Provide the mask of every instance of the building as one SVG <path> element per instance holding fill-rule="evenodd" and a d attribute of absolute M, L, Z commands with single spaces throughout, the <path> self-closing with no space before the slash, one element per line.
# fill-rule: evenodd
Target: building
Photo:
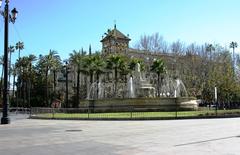
<path fill-rule="evenodd" d="M 115 54 L 121 54 L 126 56 L 130 58 L 140 58 L 144 61 L 146 69 L 144 74 L 142 74 L 145 78 L 154 77 L 150 72 L 150 67 L 152 63 L 155 59 L 160 58 L 164 60 L 169 72 L 175 71 L 176 63 L 176 56 L 174 56 L 170 54 L 164 54 L 160 52 L 157 52 L 153 53 L 153 52 L 136 49 L 131 48 L 129 47 L 129 43 L 131 40 L 128 35 L 123 34 L 122 32 L 118 30 L 116 24 L 115 24 L 113 29 L 108 29 L 104 36 L 102 38 L 100 42 L 102 43 L 102 53 L 103 57 L 107 57 L 108 55 Z M 68 75 L 69 82 L 68 85 L 69 99 L 75 94 L 77 82 L 77 75 L 75 67 L 70 65 L 70 70 L 71 70 Z M 89 76 L 83 75 L 81 75 L 80 83 L 81 87 L 81 97 L 82 99 L 86 98 L 88 93 L 91 89 Z M 63 92 L 67 91 L 66 90 L 66 77 L 63 73 L 59 73 L 58 87 L 57 90 Z M 110 85 L 114 83 L 113 78 L 114 76 L 114 72 L 108 74 L 103 76 L 102 79 L 105 83 Z M 122 83 L 122 90 L 125 85 L 126 85 L 126 81 L 122 80 L 119 79 L 120 86 Z M 153 83 L 154 80 L 152 78 L 151 83 Z M 89 56 L 91 52 L 89 49 Z"/>
<path fill-rule="evenodd" d="M 113 30 L 108 29 L 107 33 L 105 33 L 106 36 L 101 40 L 102 44 L 102 53 L 103 55 L 116 54 L 126 54 L 129 48 L 129 42 L 131 39 L 127 36 L 126 36 L 118 30 L 117 31 L 116 24 L 115 25 Z"/>
<path fill-rule="evenodd" d="M 176 59 L 178 59 L 176 56 L 169 53 L 161 53 L 161 51 L 157 52 L 153 52 L 142 50 L 131 48 L 129 48 L 129 43 L 131 40 L 127 34 L 127 36 L 118 30 L 116 24 L 115 24 L 113 29 L 108 29 L 101 41 L 102 45 L 102 54 L 105 56 L 112 54 L 121 54 L 125 55 L 130 58 L 140 58 L 144 61 L 146 65 L 146 69 L 149 70 L 150 65 L 155 59 L 159 58 L 163 59 L 169 70 L 174 70 L 175 66 Z"/>

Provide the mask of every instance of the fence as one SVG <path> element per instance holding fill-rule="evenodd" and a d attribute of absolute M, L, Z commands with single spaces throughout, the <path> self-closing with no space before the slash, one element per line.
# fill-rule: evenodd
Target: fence
<path fill-rule="evenodd" d="M 14 113 L 26 114 L 30 114 L 31 110 L 30 108 L 20 107 L 12 107 L 7 109 L 9 110 L 7 111 Z M 2 112 L 2 108 L 0 108 L 0 112 Z"/>
<path fill-rule="evenodd" d="M 44 108 L 36 107 L 31 109 L 30 118 L 53 119 L 64 119 L 95 120 L 135 120 L 154 119 L 152 120 L 159 119 L 171 119 L 194 118 L 206 118 L 227 117 L 240 117 L 240 109 L 222 109 L 220 110 L 214 107 L 200 107 L 198 110 L 184 111 L 178 108 L 173 109 L 175 110 L 167 111 L 160 110 L 163 109 L 162 105 L 160 106 L 153 105 L 155 106 L 147 105 L 149 106 L 143 105 L 145 106 L 137 105 L 139 106 L 133 105 L 135 106 L 120 106 L 102 107 L 104 106 L 98 107 L 94 107 L 88 106 L 90 107 L 70 108 Z"/>

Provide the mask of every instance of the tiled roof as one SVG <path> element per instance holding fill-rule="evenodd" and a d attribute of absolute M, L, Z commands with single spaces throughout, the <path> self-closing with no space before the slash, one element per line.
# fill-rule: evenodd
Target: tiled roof
<path fill-rule="evenodd" d="M 131 39 L 123 34 L 123 33 L 118 30 L 117 31 L 116 25 L 113 30 L 108 30 L 108 31 L 106 34 L 105 32 L 106 36 L 100 41 L 102 42 L 110 38 L 121 39 L 127 40 L 130 41 Z"/>

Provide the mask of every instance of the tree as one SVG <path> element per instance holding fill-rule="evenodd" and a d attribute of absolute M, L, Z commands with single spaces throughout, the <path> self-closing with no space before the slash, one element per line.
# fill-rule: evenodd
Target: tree
<path fill-rule="evenodd" d="M 2 67 L 2 72 L 1 70 L 2 74 L 1 72 L 0 86 L 1 87 L 0 90 L 0 98 L 2 98 L 2 93 L 3 85 L 2 81 L 3 83 L 3 77 L 4 69 L 4 65 L 3 56 L 1 56 L 0 59 L 0 64 Z"/>
<path fill-rule="evenodd" d="M 143 59 L 137 58 L 133 58 L 131 59 L 130 60 L 130 61 L 128 65 L 130 70 L 133 71 L 135 70 L 137 64 L 140 64 L 140 67 L 142 68 L 140 68 L 142 72 L 144 70 L 144 66 Z"/>
<path fill-rule="evenodd" d="M 44 56 L 41 56 L 41 54 L 39 60 L 38 65 L 39 69 L 40 67 L 40 72 L 44 74 L 45 74 L 46 92 L 45 101 L 48 106 L 49 104 L 49 82 L 52 80 L 49 80 L 49 75 L 51 71 L 56 72 L 56 67 L 57 69 L 60 62 L 60 58 L 57 52 L 58 51 L 50 50 L 48 54 Z M 54 76 L 55 78 L 55 75 Z M 56 81 L 56 78 L 55 79 Z"/>
<path fill-rule="evenodd" d="M 226 52 L 220 53 L 220 57 L 219 55 L 218 57 L 215 63 L 217 63 L 216 64 L 213 69 L 212 72 L 210 72 L 209 82 L 212 89 L 216 86 L 218 89 L 219 90 L 218 99 L 221 102 L 227 102 L 231 100 L 232 100 L 233 94 L 237 93 L 236 89 L 238 86 L 235 79 L 233 78 L 234 76 L 232 75 L 234 75 L 231 64 L 231 58 L 230 53 Z M 222 74 L 223 73 L 225 74 Z M 213 101 L 213 98 L 212 99 Z"/>
<path fill-rule="evenodd" d="M 172 43 L 170 49 L 171 47 L 171 52 L 175 54 L 176 55 L 183 55 L 184 53 L 184 44 L 179 40 L 176 41 Z"/>
<path fill-rule="evenodd" d="M 33 86 L 31 86 L 33 82 L 32 82 L 34 77 L 33 76 L 33 71 L 32 73 L 33 67 L 32 63 L 37 60 L 35 55 L 30 54 L 28 57 L 28 79 L 27 86 L 28 96 L 27 94 L 28 98 L 28 104 L 30 108 L 31 106 L 31 87 Z"/>
<path fill-rule="evenodd" d="M 212 52 L 215 51 L 215 46 L 214 48 L 213 44 L 207 44 L 206 47 L 206 51 L 210 53 L 209 55 L 210 61 L 212 58 Z"/>
<path fill-rule="evenodd" d="M 114 92 L 116 98 L 117 93 L 118 77 L 118 73 L 120 68 L 121 70 L 121 66 L 125 63 L 123 62 L 127 62 L 126 59 L 127 58 L 123 56 L 118 54 L 114 54 L 116 55 L 111 55 L 108 57 L 106 62 L 107 64 L 106 68 L 109 69 L 113 70 L 114 71 L 115 83 Z"/>
<path fill-rule="evenodd" d="M 12 68 L 13 82 L 13 99 L 15 96 L 15 90 L 16 78 L 18 70 L 17 69 L 15 65 L 13 65 Z"/>
<path fill-rule="evenodd" d="M 141 50 L 143 50 L 151 52 L 158 52 L 167 53 L 168 51 L 168 46 L 166 42 L 163 37 L 158 34 L 160 33 L 155 33 L 151 35 L 143 35 L 135 46 L 137 48 Z"/>
<path fill-rule="evenodd" d="M 8 82 L 9 80 L 9 85 L 10 85 L 11 71 L 12 71 L 11 64 L 11 57 L 13 52 L 14 54 L 15 48 L 14 50 L 14 46 L 10 46 L 8 49 L 9 55 L 9 78 Z"/>
<path fill-rule="evenodd" d="M 238 46 L 237 42 L 231 41 L 233 42 L 231 42 L 229 47 L 233 49 L 233 71 L 235 74 L 235 48 L 239 47 Z"/>
<path fill-rule="evenodd" d="M 127 91 L 128 93 L 127 81 L 128 83 L 127 76 L 128 74 L 132 72 L 130 71 L 134 71 L 130 68 L 129 60 L 125 60 L 124 63 L 123 62 L 120 66 L 119 73 L 122 77 L 123 75 L 123 80 L 125 84 L 125 86 L 126 92 L 123 88 L 122 95 L 122 97 L 125 98 L 125 95 Z M 140 58 L 139 61 L 141 60 Z M 135 65 L 136 67 L 136 64 Z"/>
<path fill-rule="evenodd" d="M 205 66 L 203 68 L 204 77 L 203 78 L 203 86 L 206 92 L 212 91 L 211 90 L 211 89 L 208 79 L 209 81 L 210 75 L 215 68 L 214 65 L 215 67 L 215 62 L 213 61 L 215 61 L 213 57 L 213 51 L 215 51 L 215 48 L 213 44 L 205 44 L 206 57 L 204 59 L 204 57 L 202 58 L 204 62 Z M 207 97 L 208 94 L 210 98 L 211 95 L 206 93 L 205 93 Z"/>
<path fill-rule="evenodd" d="M 55 55 L 53 58 L 52 62 L 52 66 L 50 70 L 51 71 L 53 72 L 53 89 L 54 95 L 56 92 L 56 80 L 57 82 L 56 77 L 57 72 L 61 70 L 62 65 L 60 56 L 59 55 Z"/>
<path fill-rule="evenodd" d="M 90 86 L 93 82 L 94 67 L 93 63 L 94 59 L 93 60 L 93 55 L 87 55 L 89 56 L 85 56 L 83 59 L 83 68 L 82 72 L 85 72 L 83 73 L 90 76 Z"/>
<path fill-rule="evenodd" d="M 151 67 L 151 71 L 156 73 L 157 75 L 158 90 L 158 97 L 160 97 L 160 76 L 165 73 L 166 73 L 166 70 L 165 65 L 162 59 L 158 59 L 154 61 Z"/>
<path fill-rule="evenodd" d="M 20 58 L 20 53 L 22 49 L 23 51 L 24 47 L 24 43 L 19 41 L 20 42 L 17 42 L 15 47 L 17 51 L 18 50 L 19 51 L 18 58 L 19 60 Z"/>
<path fill-rule="evenodd" d="M 99 54 L 95 54 L 93 57 L 93 67 L 92 65 L 95 75 L 96 73 L 97 87 L 97 99 L 99 96 L 98 97 L 99 92 L 98 94 L 99 90 L 99 86 L 98 88 L 100 81 L 99 77 L 101 73 L 102 74 L 105 73 L 105 70 L 104 70 L 106 66 L 106 63 L 105 62 Z"/>
<path fill-rule="evenodd" d="M 17 60 L 16 64 L 15 65 L 19 73 L 18 83 L 21 83 L 19 84 L 18 85 L 18 91 L 21 91 L 23 96 L 23 103 L 25 107 L 26 105 L 26 101 L 28 95 L 29 101 L 28 99 L 29 104 L 28 104 L 30 107 L 30 89 L 31 81 L 33 77 L 32 76 L 32 63 L 37 60 L 35 55 L 28 55 L 30 56 L 25 56 Z"/>
<path fill-rule="evenodd" d="M 74 106 L 74 107 L 78 107 L 78 106 L 80 103 L 80 74 L 82 70 L 83 66 L 83 52 L 78 51 L 78 53 L 75 49 L 72 54 L 71 52 L 70 55 L 70 61 L 73 65 L 77 67 L 77 85 L 76 96 L 76 100 Z"/>

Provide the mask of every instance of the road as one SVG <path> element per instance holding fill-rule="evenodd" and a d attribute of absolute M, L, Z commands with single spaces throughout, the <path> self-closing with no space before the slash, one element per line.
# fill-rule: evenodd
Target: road
<path fill-rule="evenodd" d="M 220 119 L 165 120 L 157 121 L 91 121 L 47 120 L 36 120 L 26 119 L 27 115 L 18 114 L 18 115 L 11 114 L 12 123 L 8 125 L 0 125 L 0 155 L 109 155 L 175 155 L 173 154 L 182 155 L 239 155 L 240 149 L 240 118 Z"/>

